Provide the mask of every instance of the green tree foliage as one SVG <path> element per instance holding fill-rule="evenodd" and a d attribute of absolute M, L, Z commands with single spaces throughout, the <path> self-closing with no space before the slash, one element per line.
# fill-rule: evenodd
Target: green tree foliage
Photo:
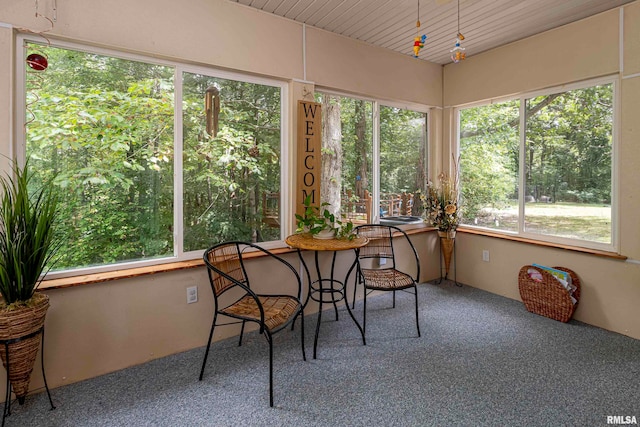
<path fill-rule="evenodd" d="M 172 254 L 173 248 L 171 213 L 173 204 L 173 72 L 169 68 L 49 47 L 44 49 L 49 59 L 49 68 L 40 76 L 31 71 L 28 76 L 27 99 L 29 106 L 28 116 L 33 115 L 27 126 L 27 154 L 38 179 L 47 180 L 53 175 L 61 196 L 60 237 L 63 244 L 55 267 L 61 269 L 97 265 Z"/>
<path fill-rule="evenodd" d="M 525 134 L 524 163 L 525 185 L 522 194 L 526 202 L 596 204 L 611 205 L 611 171 L 613 120 L 613 85 L 607 84 L 525 99 Z M 520 144 L 520 103 L 518 100 L 464 109 L 460 115 L 461 185 L 465 223 L 483 223 L 483 216 L 493 221 L 508 205 L 517 211 Z M 570 221 L 562 230 L 560 218 L 556 218 L 553 231 L 543 224 L 554 222 L 536 220 L 529 216 L 525 204 L 525 216 L 527 227 L 549 234 L 575 236 Z M 601 241 L 610 241 L 610 230 L 601 230 L 599 235 L 581 237 Z M 505 228 L 517 230 L 517 221 Z"/>
<path fill-rule="evenodd" d="M 380 135 L 381 145 L 380 154 L 381 172 L 381 193 L 415 192 L 417 190 L 424 193 L 426 189 L 426 114 L 404 109 L 383 106 L 380 110 Z"/>
<path fill-rule="evenodd" d="M 273 240 L 280 237 L 279 229 L 262 223 L 262 206 L 263 196 L 266 192 L 277 193 L 280 189 L 280 88 L 184 73 L 183 111 L 184 121 L 184 206 L 185 250 L 205 249 L 214 242 L 235 239 L 253 241 Z M 203 93 L 211 84 L 219 88 L 221 97 L 220 130 L 215 138 L 206 134 L 203 104 Z"/>
<path fill-rule="evenodd" d="M 544 196 L 559 202 L 570 202 L 611 204 L 611 164 L 613 97 L 611 85 L 604 85 L 561 93 L 536 113 L 527 117 L 526 124 L 527 194 L 532 196 L 537 200 Z M 537 97 L 527 101 L 527 111 L 544 102 L 547 97 Z"/>
<path fill-rule="evenodd" d="M 460 173 L 461 205 L 463 222 L 467 223 L 477 217 L 483 207 L 501 208 L 517 198 L 519 134 L 518 119 L 519 109 L 517 100 L 462 110 L 460 116 Z"/>
<path fill-rule="evenodd" d="M 425 113 L 392 107 L 380 106 L 380 173 L 381 193 L 425 192 L 427 180 L 427 145 L 426 130 L 427 118 Z M 339 97 L 342 141 L 342 171 L 341 182 L 343 195 L 350 194 L 356 199 L 363 199 L 365 190 L 371 192 L 372 188 L 371 180 L 373 156 L 373 102 L 346 97 Z M 420 198 L 413 199 L 417 204 L 414 214 L 421 215 Z M 316 102 L 322 102 L 321 94 L 316 94 Z M 324 180 L 332 177 L 323 177 Z"/>
<path fill-rule="evenodd" d="M 339 97 L 340 109 L 340 120 L 342 139 L 342 177 L 341 182 L 343 195 L 349 192 L 355 195 L 360 195 L 365 190 L 371 191 L 370 177 L 372 168 L 372 138 L 373 127 L 372 112 L 373 106 L 371 102 L 347 97 Z M 316 101 L 321 102 L 321 96 L 317 94 Z"/>
<path fill-rule="evenodd" d="M 30 45 L 28 49 L 44 53 L 49 59 L 49 69 L 40 72 L 29 71 L 27 75 L 27 152 L 37 181 L 44 182 L 53 177 L 61 195 L 60 236 L 62 243 L 56 268 L 65 269 L 168 256 L 174 254 L 174 68 L 53 47 Z M 267 240 L 279 237 L 279 228 L 267 228 L 261 221 L 261 199 L 264 191 L 279 192 L 280 92 L 279 88 L 184 73 L 183 110 L 184 250 L 199 250 L 226 239 Z M 219 85 L 223 99 L 219 134 L 214 139 L 205 132 L 204 109 L 204 91 L 209 84 Z"/>

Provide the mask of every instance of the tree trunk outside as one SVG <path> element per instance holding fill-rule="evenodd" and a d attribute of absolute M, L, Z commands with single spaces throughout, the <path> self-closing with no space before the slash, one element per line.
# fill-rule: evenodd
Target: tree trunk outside
<path fill-rule="evenodd" d="M 339 216 L 341 200 L 342 149 L 341 139 L 342 141 L 340 114 L 340 103 L 339 98 L 330 95 L 322 94 L 322 104 L 324 108 L 322 119 L 322 165 L 320 201 L 330 203 L 329 209 L 334 215 Z"/>

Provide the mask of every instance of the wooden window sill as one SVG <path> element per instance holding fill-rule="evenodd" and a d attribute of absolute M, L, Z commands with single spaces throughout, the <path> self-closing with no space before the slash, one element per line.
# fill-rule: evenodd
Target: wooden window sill
<path fill-rule="evenodd" d="M 200 258 L 192 260 L 179 261 L 148 266 L 117 270 L 106 272 L 96 273 L 51 279 L 46 279 L 42 281 L 38 289 L 41 290 L 46 290 L 66 288 L 123 279 L 131 278 L 153 274 L 195 268 L 204 267 L 204 261 Z M 415 234 L 436 230 L 432 227 L 429 227 L 423 224 L 406 226 L 405 231 L 409 234 Z M 281 254 L 294 252 L 296 250 L 285 246 L 269 249 L 272 253 Z M 248 258 L 265 256 L 264 254 L 258 251 L 244 254 Z"/>
<path fill-rule="evenodd" d="M 42 281 L 38 289 L 42 290 L 59 289 L 109 281 L 136 277 L 158 273 L 175 271 L 193 268 L 204 267 L 204 262 L 202 258 L 191 260 L 179 261 L 148 266 L 117 270 L 105 272 L 51 279 L 46 279 Z M 268 249 L 273 253 L 279 254 L 292 252 L 295 250 L 287 247 Z M 258 257 L 265 256 L 261 252 L 244 253 L 246 258 Z"/>
<path fill-rule="evenodd" d="M 192 260 L 171 262 L 162 264 L 97 273 L 52 279 L 45 279 L 39 286 L 38 290 L 46 290 L 66 288 L 142 276 L 159 273 L 203 267 L 204 263 L 202 258 Z M 561 249 L 626 261 L 627 257 L 616 253 L 592 249 L 576 247 L 554 243 L 541 241 L 483 230 L 461 227 L 457 232 L 496 238 L 546 247 Z M 411 235 L 428 232 L 437 230 L 425 224 L 415 224 L 402 227 L 407 234 Z M 275 248 L 271 248 L 270 251 L 277 254 L 291 253 L 296 250 L 285 246 Z M 260 252 L 246 253 L 248 258 L 265 256 Z"/>

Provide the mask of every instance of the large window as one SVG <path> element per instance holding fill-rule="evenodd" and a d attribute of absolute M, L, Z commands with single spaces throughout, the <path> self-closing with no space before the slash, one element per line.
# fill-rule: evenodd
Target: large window
<path fill-rule="evenodd" d="M 403 108 L 382 105 L 378 102 L 319 92 L 317 99 L 323 106 L 323 172 L 322 185 L 326 187 L 337 186 L 340 190 L 340 198 L 322 189 L 322 200 L 339 205 L 343 214 L 356 222 L 373 222 L 381 218 L 392 216 L 423 215 L 419 194 L 425 191 L 427 182 L 427 113 Z M 329 169 L 328 164 L 335 164 Z"/>
<path fill-rule="evenodd" d="M 613 247 L 612 180 L 614 93 L 614 81 L 605 80 L 563 91 L 551 91 L 514 100 L 467 108 L 460 110 L 460 157 L 463 216 L 463 224 L 514 232 L 545 240 L 573 242 L 582 246 Z"/>
<path fill-rule="evenodd" d="M 174 93 L 173 70 L 169 67 L 150 64 L 72 50 L 28 44 L 25 53 L 39 52 L 48 57 L 49 67 L 44 71 L 28 71 L 26 79 L 26 154 L 39 180 L 54 178 L 61 195 L 59 232 L 61 243 L 56 268 L 64 269 L 114 263 L 130 260 L 168 256 L 173 254 L 172 220 L 173 206 L 173 159 Z"/>
<path fill-rule="evenodd" d="M 317 94 L 317 100 L 323 104 L 322 115 L 322 163 L 321 186 L 321 201 L 330 203 L 332 209 L 351 220 L 366 222 L 372 221 L 372 199 L 371 195 L 373 186 L 373 105 L 371 101 L 330 94 Z"/>
<path fill-rule="evenodd" d="M 464 209 L 461 223 L 502 230 L 518 232 L 518 224 L 519 122 L 519 101 L 507 101 L 460 110 L 459 116 L 460 126 L 460 173 L 461 205 Z"/>
<path fill-rule="evenodd" d="M 422 216 L 422 205 L 419 195 L 425 193 L 428 180 L 427 173 L 427 113 L 386 106 L 380 106 L 380 216 Z"/>
<path fill-rule="evenodd" d="M 41 70 L 32 69 L 24 63 L 25 143 L 24 153 L 38 181 L 53 179 L 61 196 L 60 248 L 55 270 L 67 270 L 129 262 L 156 262 L 160 258 L 179 259 L 199 256 L 197 252 L 223 240 L 271 241 L 281 239 L 281 214 L 278 210 L 281 184 L 282 104 L 284 85 L 230 74 L 220 75 L 208 69 L 193 71 L 179 64 L 155 63 L 136 57 L 126 57 L 102 51 L 98 54 L 79 50 L 74 46 L 44 46 L 24 39 L 24 58 L 35 53 L 48 57 L 48 68 Z M 207 90 L 213 88 L 215 109 L 207 116 Z M 216 133 L 207 127 L 208 120 L 215 125 Z M 270 210 L 267 201 L 276 207 Z"/>
<path fill-rule="evenodd" d="M 251 83 L 223 79 L 185 72 L 183 76 L 183 101 L 184 251 L 207 249 L 214 241 L 236 240 L 251 241 L 280 240 L 280 217 L 279 202 L 280 180 L 280 111 L 281 107 L 280 88 Z M 206 131 L 206 114 L 203 104 L 206 90 L 215 87 L 214 98 L 219 97 L 219 113 L 217 121 L 217 132 L 214 137 Z M 268 219 L 266 213 L 272 214 Z"/>

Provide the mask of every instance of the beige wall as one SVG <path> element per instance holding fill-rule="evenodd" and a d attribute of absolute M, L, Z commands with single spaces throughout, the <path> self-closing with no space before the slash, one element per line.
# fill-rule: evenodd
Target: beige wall
<path fill-rule="evenodd" d="M 289 80 L 290 142 L 294 141 L 296 102 L 303 97 L 305 89 L 313 91 L 314 83 L 299 83 L 303 76 L 303 25 L 222 0 L 189 0 L 178 2 L 171 0 L 138 1 L 122 0 L 58 0 L 58 19 L 49 36 L 148 55 L 252 73 Z M 206 343 L 212 317 L 212 297 L 204 267 L 70 288 L 46 291 L 51 298 L 51 307 L 47 315 L 45 359 L 49 385 L 55 387 L 127 367 L 170 354 L 202 346 Z M 442 67 L 317 31 L 309 31 L 307 51 L 307 80 L 314 79 L 326 87 L 399 101 L 440 104 L 442 95 Z M 11 101 L 14 36 L 12 29 L 0 27 L 0 154 L 9 155 L 13 136 L 10 128 L 13 106 Z M 49 28 L 45 20 L 34 18 L 34 2 L 21 0 L 1 0 L 0 5 L 0 22 L 37 31 Z M 422 276 L 424 280 L 437 275 L 435 264 L 431 261 L 435 239 L 424 234 L 413 236 L 421 256 L 427 263 Z M 186 305 L 186 287 L 198 285 L 199 303 Z M 351 253 L 339 257 L 337 276 L 346 274 Z M 275 274 L 265 278 L 260 285 L 273 288 L 280 285 L 282 276 Z M 238 334 L 237 327 L 222 327 L 216 333 L 216 340 Z M 34 371 L 32 390 L 43 385 L 39 364 Z M 52 0 L 40 0 L 40 13 L 51 15 Z M 262 260 L 252 260 L 251 268 L 267 270 Z M 333 47 L 337 48 L 339 62 L 329 56 Z M 298 266 L 296 254 L 289 254 L 286 258 Z M 194 382 L 200 366 L 193 366 Z M 4 371 L 0 370 L 0 383 L 5 382 Z M 406 68 L 399 79 L 398 68 Z M 322 257 L 324 265 L 328 266 L 328 258 Z M 308 313 L 318 308 L 311 304 Z"/>
<path fill-rule="evenodd" d="M 544 265 L 567 267 L 576 272 L 581 280 L 581 298 L 574 319 L 636 338 L 640 338 L 640 327 L 637 313 L 640 302 L 640 265 L 559 249 L 537 246 L 487 237 L 458 233 L 456 240 L 458 252 L 458 280 L 472 286 L 514 299 L 520 300 L 517 277 L 521 267 L 535 262 Z M 490 263 L 482 262 L 482 250 L 490 250 Z"/>
<path fill-rule="evenodd" d="M 399 100 L 435 106 L 442 105 L 442 66 L 421 61 L 407 55 L 399 55 L 386 49 L 369 47 L 362 42 L 310 27 L 306 28 L 307 51 L 307 79 L 313 81 L 320 86 L 391 100 Z"/>
<path fill-rule="evenodd" d="M 11 152 L 11 144 L 5 142 L 11 141 L 12 135 L 12 110 L 11 106 L 12 96 L 12 84 L 13 80 L 12 63 L 10 59 L 13 55 L 13 45 L 12 30 L 6 28 L 0 27 L 0 67 L 0 101 L 0 131 L 0 170 L 7 170 L 8 166 L 7 158 L 10 158 Z"/>
<path fill-rule="evenodd" d="M 458 241 L 459 279 L 463 282 L 510 298 L 519 299 L 517 276 L 520 266 L 534 262 L 542 264 L 563 266 L 573 269 L 582 281 L 582 297 L 574 318 L 578 320 L 640 339 L 640 317 L 636 314 L 640 303 L 640 222 L 637 214 L 640 210 L 640 191 L 638 172 L 640 168 L 640 126 L 637 121 L 640 116 L 640 76 L 619 79 L 620 106 L 617 165 L 614 172 L 619 188 L 619 217 L 620 253 L 630 258 L 627 262 L 557 249 L 552 249 L 481 236 L 459 233 Z M 446 65 L 444 73 L 444 105 L 453 106 L 569 83 L 605 75 L 616 75 L 621 71 L 619 58 L 620 10 L 616 9 L 470 58 L 465 63 Z M 640 1 L 624 7 L 624 77 L 640 72 Z M 451 131 L 443 140 L 443 147 L 454 147 L 456 142 Z M 485 249 L 490 251 L 490 263 L 482 262 L 482 253 Z M 445 109 L 443 129 L 452 126 Z"/>
<path fill-rule="evenodd" d="M 307 79 L 324 87 L 394 100 L 441 106 L 444 93 L 445 104 L 450 105 L 616 72 L 619 63 L 617 54 L 618 12 L 614 11 L 471 58 L 453 68 L 436 66 L 320 31 L 307 29 Z M 49 291 L 51 306 L 47 319 L 45 359 L 49 385 L 54 387 L 91 377 L 205 344 L 211 320 L 211 296 L 204 268 L 200 268 Z M 287 79 L 304 79 L 301 25 L 220 0 L 152 1 L 110 0 L 58 0 L 58 21 L 52 35 L 124 50 Z M 584 282 L 583 298 L 576 318 L 640 339 L 640 326 L 634 310 L 640 303 L 640 280 L 639 265 L 459 233 L 458 280 L 517 300 L 516 272 L 520 265 L 533 261 L 565 265 L 576 270 Z M 635 187 L 640 159 L 637 118 L 640 84 L 637 77 L 622 81 L 622 119 L 620 172 L 623 239 L 623 254 L 640 260 L 638 212 L 640 195 Z M 0 27 L 0 153 L 9 154 L 11 105 L 13 32 Z M 21 0 L 0 1 L 0 22 L 42 30 L 47 27 L 33 17 L 33 2 Z M 446 167 L 450 151 L 448 111 L 435 110 L 432 137 L 433 157 L 429 163 Z M 433 233 L 413 235 L 422 261 L 422 280 L 438 277 L 437 243 Z M 625 64 L 638 72 L 638 3 L 633 3 L 625 17 L 625 37 L 637 40 L 625 44 Z M 186 305 L 186 286 L 198 285 L 199 303 Z M 293 106 L 302 92 L 302 84 L 291 82 L 290 102 Z M 344 274 L 349 262 L 349 253 L 340 258 L 338 275 Z M 232 336 L 238 332 L 234 327 L 224 327 L 216 338 Z M 482 248 L 491 250 L 491 263 L 480 263 Z M 35 366 L 33 388 L 43 385 L 38 365 Z M 276 285 L 281 275 L 272 275 L 263 285 Z M 40 0 L 41 11 L 51 5 L 51 0 Z M 251 261 L 252 268 L 262 268 L 262 261 Z M 560 48 L 569 41 L 575 45 L 575 49 Z M 294 253 L 286 257 L 298 266 Z M 199 366 L 192 367 L 196 381 Z M 290 122 L 289 134 L 295 129 Z M 6 381 L 1 371 L 0 382 Z"/>
<path fill-rule="evenodd" d="M 640 75 L 632 78 L 622 79 L 621 84 L 620 130 L 618 166 L 619 191 L 620 241 L 621 253 L 636 260 L 640 260 L 640 222 L 637 214 L 640 210 L 640 188 L 639 184 L 640 158 L 640 124 L 638 119 L 640 115 Z M 636 277 L 636 283 L 640 284 L 640 277 Z M 636 53 L 640 54 L 640 50 Z"/>
<path fill-rule="evenodd" d="M 640 55 L 638 54 L 640 51 L 640 25 L 637 23 L 640 22 L 640 5 L 636 2 L 624 8 L 624 18 L 623 22 L 624 36 L 624 75 L 627 76 L 640 73 Z"/>
<path fill-rule="evenodd" d="M 615 9 L 517 42 L 512 43 L 472 57 L 461 63 L 445 65 L 444 80 L 444 106 L 459 105 L 475 101 L 508 95 L 582 80 L 593 77 L 617 73 L 619 68 L 618 31 L 619 11 Z"/>
<path fill-rule="evenodd" d="M 285 78 L 302 78 L 302 48 L 301 25 L 294 22 L 263 13 L 251 8 L 238 6 L 224 0 L 190 0 L 177 2 L 172 0 L 139 1 L 119 0 L 102 1 L 96 0 L 58 0 L 58 18 L 53 30 L 48 33 L 60 37 L 145 54 L 229 68 Z M 3 0 L 0 4 L 0 20 L 21 27 L 37 30 L 47 29 L 50 25 L 42 18 L 34 18 L 34 3 L 21 0 Z M 40 0 L 40 13 L 47 13 L 50 18 L 52 0 Z"/>
<path fill-rule="evenodd" d="M 171 354 L 205 346 L 212 319 L 213 300 L 205 267 L 182 271 L 158 274 L 98 284 L 46 291 L 52 301 L 46 320 L 45 364 L 48 384 L 52 388 L 111 372 Z M 288 271 L 278 270 L 264 258 L 248 262 L 248 273 L 253 280 L 252 285 L 258 292 L 279 289 L 292 277 Z M 421 259 L 421 280 L 437 277 L 437 265 L 432 256 L 437 244 L 434 233 L 413 235 L 412 240 Z M 336 266 L 336 278 L 344 277 L 353 259 L 352 251 L 339 255 Z M 225 326 L 216 328 L 214 341 L 239 334 L 239 326 Z M 33 373 L 31 390 L 43 387 L 39 359 Z M 198 286 L 198 303 L 186 305 L 186 287 Z M 329 272 L 331 261 L 329 253 L 320 255 L 320 264 L 323 271 Z M 294 266 L 300 267 L 297 255 L 292 253 L 283 256 Z M 317 311 L 317 304 L 311 300 L 306 310 L 307 314 Z M 314 264 L 312 253 L 305 253 L 305 260 L 311 268 Z M 197 381 L 201 360 L 193 368 L 193 380 Z M 354 327 L 348 317 L 340 317 L 346 328 Z M 347 294 L 351 300 L 353 289 L 352 274 Z M 0 374 L 0 382 L 6 381 L 3 370 Z M 363 297 L 360 288 L 357 298 Z M 401 255 L 400 259 L 406 261 L 407 257 Z M 312 342 L 308 336 L 307 346 Z M 312 270 L 312 280 L 316 279 Z"/>

